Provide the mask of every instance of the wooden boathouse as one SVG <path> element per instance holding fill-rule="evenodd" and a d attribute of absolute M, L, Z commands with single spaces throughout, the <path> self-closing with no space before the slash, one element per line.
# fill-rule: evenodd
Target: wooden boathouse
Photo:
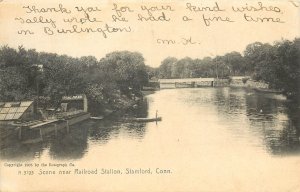
<path fill-rule="evenodd" d="M 43 140 L 43 138 L 46 134 L 53 133 L 57 134 L 59 130 L 63 130 L 67 133 L 69 132 L 70 126 L 83 121 L 90 118 L 90 113 L 89 115 L 87 105 L 87 100 L 85 95 L 77 95 L 73 96 L 64 96 L 61 101 L 61 106 L 57 109 L 53 111 L 53 108 L 51 115 L 48 113 L 47 109 L 35 109 L 34 103 L 33 101 L 13 102 L 0 103 L 0 125 L 1 141 L 5 135 L 6 138 L 10 135 L 14 135 L 20 140 L 26 143 L 38 142 Z M 4 134 L 2 133 L 9 130 L 9 134 Z"/>

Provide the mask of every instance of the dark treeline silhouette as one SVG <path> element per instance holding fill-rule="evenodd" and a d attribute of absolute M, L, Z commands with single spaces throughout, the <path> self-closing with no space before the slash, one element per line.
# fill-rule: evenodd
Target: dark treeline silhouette
<path fill-rule="evenodd" d="M 90 106 L 98 112 L 106 108 L 121 108 L 129 104 L 134 98 L 142 96 L 141 91 L 142 87 L 148 83 L 148 79 L 163 78 L 190 78 L 207 77 L 226 78 L 243 75 L 251 76 L 255 80 L 265 82 L 269 84 L 271 88 L 282 90 L 285 94 L 292 98 L 299 98 L 300 74 L 300 39 L 298 37 L 293 41 L 284 40 L 273 43 L 273 45 L 256 42 L 248 45 L 244 51 L 243 55 L 237 52 L 233 52 L 212 58 L 208 57 L 201 59 L 192 59 L 187 57 L 179 60 L 173 57 L 169 57 L 163 60 L 161 64 L 158 68 L 153 68 L 145 65 L 142 54 L 135 52 L 123 51 L 113 52 L 108 54 L 103 58 L 98 60 L 93 56 L 86 56 L 79 58 L 75 58 L 64 55 L 60 55 L 52 53 L 38 52 L 33 49 L 26 50 L 22 45 L 17 50 L 4 45 L 0 49 L 0 101 L 10 101 L 31 100 L 42 96 L 50 98 L 50 102 L 53 106 L 57 106 L 62 96 L 67 95 L 73 95 L 85 93 L 89 100 Z"/>
<path fill-rule="evenodd" d="M 148 76 L 142 54 L 135 52 L 122 51 L 109 53 L 103 58 L 99 60 L 92 56 L 87 56 L 79 58 L 75 58 L 64 55 L 60 55 L 51 53 L 38 52 L 33 49 L 27 50 L 21 46 L 16 50 L 7 46 L 2 46 L 0 50 L 0 101 L 16 101 L 39 98 L 44 97 L 50 98 L 49 103 L 57 106 L 63 95 L 73 95 L 85 93 L 89 99 L 90 105 L 98 112 L 106 108 L 121 108 L 127 105 L 136 97 L 141 96 L 141 89 L 148 81 Z"/>
<path fill-rule="evenodd" d="M 242 76 L 246 75 L 251 77 L 253 80 L 262 81 L 269 84 L 270 88 L 282 90 L 284 94 L 285 94 L 292 98 L 296 98 L 300 96 L 299 92 L 300 90 L 300 39 L 297 38 L 292 41 L 284 40 L 276 42 L 272 45 L 267 43 L 256 42 L 248 45 L 242 54 L 235 52 L 228 53 L 222 56 L 217 56 L 213 58 L 209 57 L 206 57 L 202 59 L 192 59 L 188 57 L 179 60 L 173 57 L 169 57 L 163 60 L 161 64 L 155 73 L 158 78 L 195 78 L 204 77 L 227 78 L 230 76 Z"/>

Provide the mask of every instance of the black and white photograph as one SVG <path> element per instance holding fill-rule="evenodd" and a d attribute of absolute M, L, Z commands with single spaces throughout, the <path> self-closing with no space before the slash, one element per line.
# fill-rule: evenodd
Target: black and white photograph
<path fill-rule="evenodd" d="M 0 192 L 48 192 L 56 191 L 71 192 L 75 191 L 124 192 L 138 191 L 153 192 L 195 192 L 300 192 L 300 0 L 149 0 L 145 1 L 131 0 L 45 0 L 0 0 Z"/>

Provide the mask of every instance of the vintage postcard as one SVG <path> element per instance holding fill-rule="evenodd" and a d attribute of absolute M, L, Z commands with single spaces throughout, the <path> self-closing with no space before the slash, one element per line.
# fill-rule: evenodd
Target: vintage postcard
<path fill-rule="evenodd" d="M 191 191 L 228 192 L 300 192 L 300 0 L 294 0 L 84 0 L 26 0 L 0 0 L 0 191 L 7 192 L 97 191 L 124 192 L 138 191 L 155 192 Z"/>

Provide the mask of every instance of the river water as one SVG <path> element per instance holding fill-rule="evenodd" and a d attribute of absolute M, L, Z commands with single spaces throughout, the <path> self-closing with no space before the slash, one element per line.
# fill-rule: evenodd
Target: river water
<path fill-rule="evenodd" d="M 153 175 L 139 175 L 131 176 L 113 175 L 114 180 L 119 184 L 112 186 L 109 181 L 113 176 L 101 177 L 101 181 L 90 177 L 90 189 L 115 190 L 134 190 L 139 191 L 149 189 L 154 191 L 169 190 L 175 190 L 182 191 L 200 189 L 204 191 L 273 191 L 300 190 L 300 156 L 299 109 L 280 95 L 260 93 L 240 88 L 230 88 L 210 88 L 166 89 L 147 96 L 141 106 L 130 114 L 131 116 L 144 117 L 154 117 L 157 110 L 162 122 L 142 123 L 132 123 L 119 120 L 87 121 L 75 126 L 68 135 L 60 134 L 58 138 L 50 136 L 42 143 L 30 145 L 17 144 L 1 150 L 1 158 L 6 161 L 47 162 L 75 162 L 78 168 L 101 168 L 126 170 L 126 168 L 137 169 L 151 169 Z M 73 189 L 73 182 L 64 182 L 64 186 Z M 157 169 L 167 172 L 163 174 L 156 173 Z M 74 179 L 80 181 L 80 176 Z"/>

